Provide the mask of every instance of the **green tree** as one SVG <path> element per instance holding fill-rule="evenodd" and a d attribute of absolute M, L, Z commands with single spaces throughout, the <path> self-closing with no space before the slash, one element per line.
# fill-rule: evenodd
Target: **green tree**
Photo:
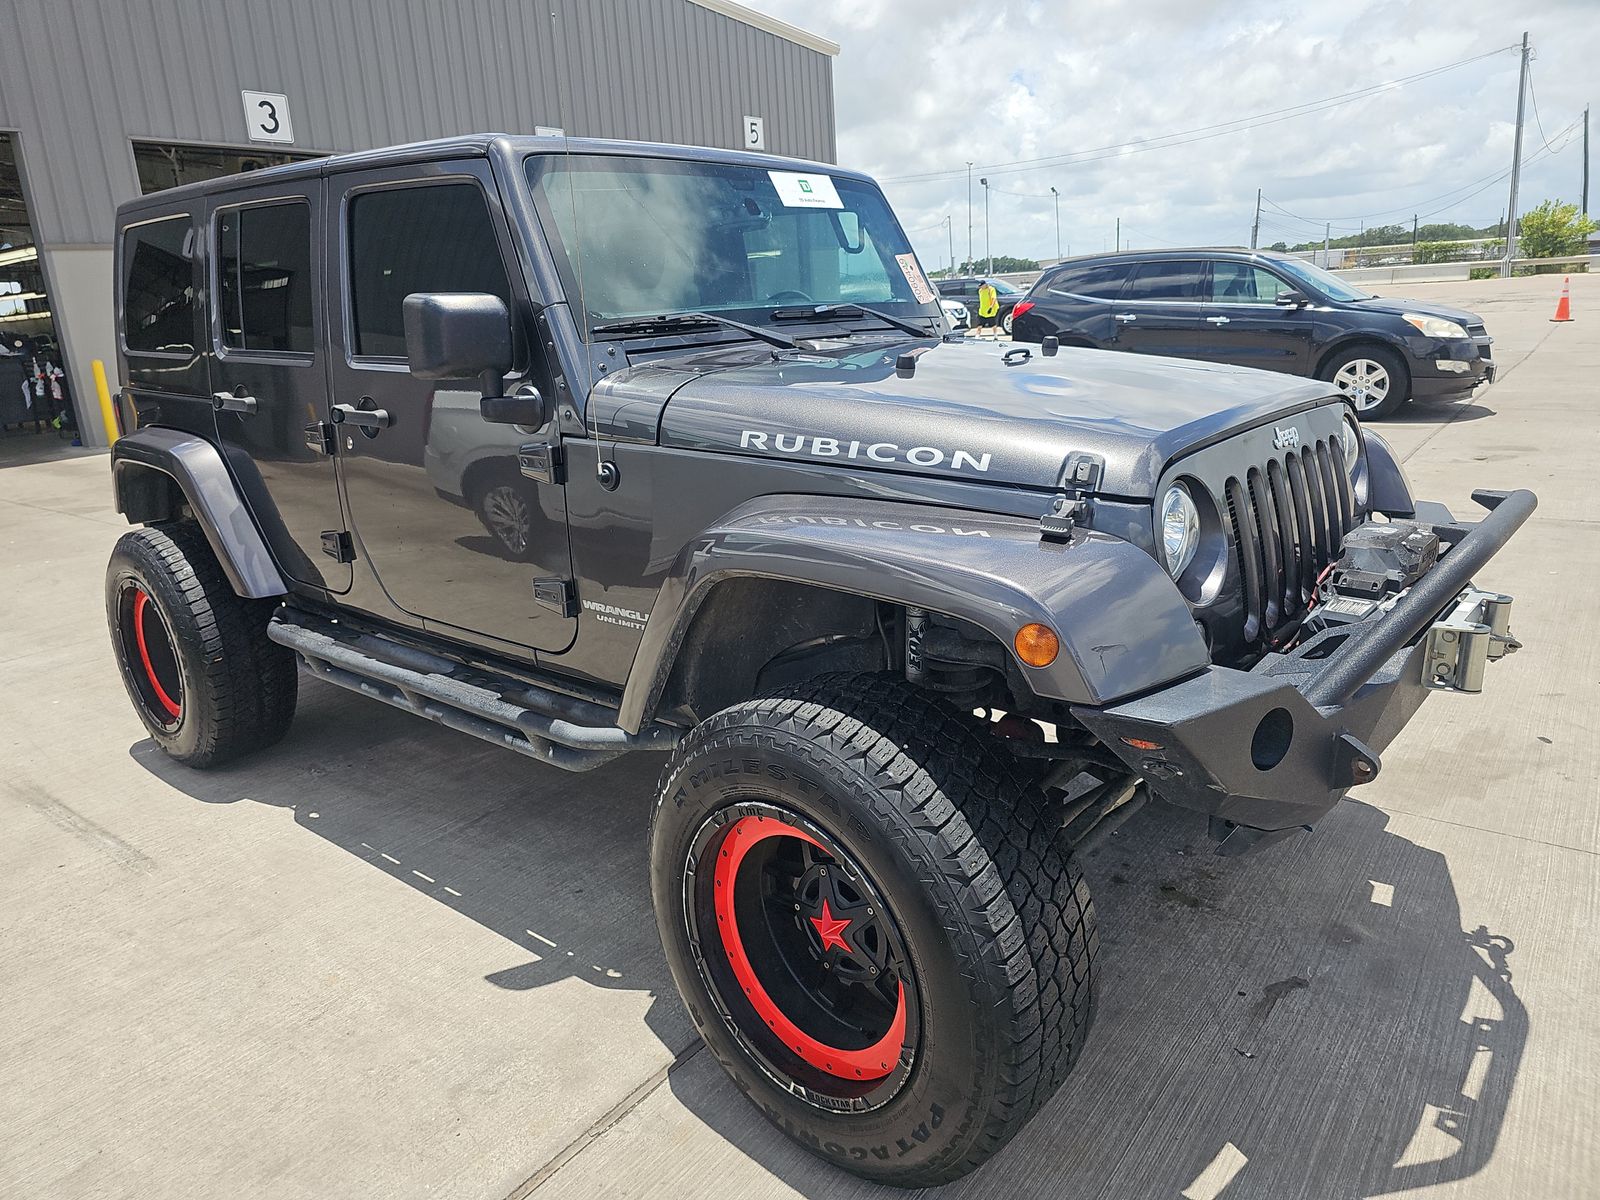
<path fill-rule="evenodd" d="M 1518 222 L 1519 252 L 1522 257 L 1545 258 L 1583 252 L 1588 235 L 1600 227 L 1595 220 L 1580 213 L 1577 204 L 1547 199 L 1537 207 L 1525 213 Z"/>
<path fill-rule="evenodd" d="M 993 255 L 993 274 L 1018 273 L 1039 270 L 1039 260 L 1000 255 Z M 980 276 L 986 274 L 989 268 L 989 258 L 980 257 L 975 260 L 966 261 L 958 265 L 956 273 L 962 276 Z"/>
<path fill-rule="evenodd" d="M 1283 241 L 1279 241 L 1272 244 L 1268 249 L 1277 252 L 1285 252 L 1289 249 Z"/>

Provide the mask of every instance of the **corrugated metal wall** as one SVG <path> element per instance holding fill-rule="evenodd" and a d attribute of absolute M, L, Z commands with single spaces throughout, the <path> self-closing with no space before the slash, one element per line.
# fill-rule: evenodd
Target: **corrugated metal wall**
<path fill-rule="evenodd" d="M 683 0 L 4 0 L 12 18 L 0 32 L 0 128 L 19 131 L 36 236 L 47 245 L 110 243 L 115 204 L 138 193 L 130 139 L 247 146 L 241 88 L 288 94 L 296 148 L 337 152 L 473 131 L 531 132 L 536 125 L 563 126 L 570 134 L 729 146 L 741 145 L 743 114 L 763 115 L 769 152 L 832 161 L 835 151 L 831 57 Z"/>

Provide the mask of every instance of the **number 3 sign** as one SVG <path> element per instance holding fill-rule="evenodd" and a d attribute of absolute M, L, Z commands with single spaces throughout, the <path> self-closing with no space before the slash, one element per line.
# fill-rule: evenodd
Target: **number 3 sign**
<path fill-rule="evenodd" d="M 242 94 L 248 134 L 250 141 L 264 142 L 292 143 L 294 139 L 286 95 L 245 90 Z"/>

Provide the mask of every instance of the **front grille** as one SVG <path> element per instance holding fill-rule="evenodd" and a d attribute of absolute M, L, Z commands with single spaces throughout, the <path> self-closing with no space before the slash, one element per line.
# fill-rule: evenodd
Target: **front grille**
<path fill-rule="evenodd" d="M 1269 641 L 1278 628 L 1307 610 L 1322 571 L 1339 557 L 1343 534 L 1354 524 L 1354 501 L 1338 441 L 1331 438 L 1277 454 L 1262 465 L 1226 479 L 1223 490 L 1230 546 L 1244 610 L 1243 640 L 1251 644 Z"/>

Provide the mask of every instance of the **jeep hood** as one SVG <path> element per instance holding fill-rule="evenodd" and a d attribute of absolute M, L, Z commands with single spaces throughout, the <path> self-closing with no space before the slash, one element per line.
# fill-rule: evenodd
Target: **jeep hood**
<path fill-rule="evenodd" d="M 1068 347 L 1048 358 L 1035 346 L 856 337 L 814 343 L 815 351 L 781 353 L 747 348 L 657 362 L 613 375 L 594 390 L 591 408 L 617 413 L 642 434 L 640 417 L 659 414 L 657 436 L 661 445 L 723 453 L 806 461 L 860 471 L 897 471 L 1040 489 L 1055 489 L 1068 455 L 1083 451 L 1103 458 L 1102 495 L 1151 498 L 1164 466 L 1178 456 L 1244 429 L 1286 418 L 1338 398 L 1330 384 L 1252 369 Z M 914 354 L 914 370 L 896 363 Z"/>

